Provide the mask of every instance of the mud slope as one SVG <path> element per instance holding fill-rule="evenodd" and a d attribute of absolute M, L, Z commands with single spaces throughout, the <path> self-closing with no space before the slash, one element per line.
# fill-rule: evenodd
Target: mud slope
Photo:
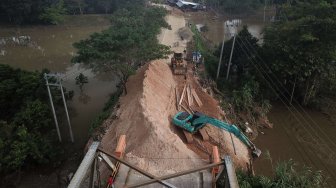
<path fill-rule="evenodd" d="M 168 65 L 161 61 L 154 61 L 143 67 L 136 74 L 130 78 L 127 84 L 128 94 L 120 99 L 120 108 L 116 120 L 112 121 L 106 121 L 105 123 L 110 124 L 108 130 L 102 140 L 102 145 L 104 149 L 112 152 L 116 146 L 117 139 L 120 135 L 125 134 L 127 138 L 126 155 L 126 159 L 139 167 L 156 175 L 161 175 L 192 168 L 204 164 L 202 160 L 182 142 L 179 136 L 174 133 L 170 123 L 170 116 L 175 110 L 175 101 L 173 89 L 176 85 Z"/>

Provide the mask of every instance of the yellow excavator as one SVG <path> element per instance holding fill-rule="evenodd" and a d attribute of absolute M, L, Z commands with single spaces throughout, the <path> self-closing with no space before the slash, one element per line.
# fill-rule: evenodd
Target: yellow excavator
<path fill-rule="evenodd" d="M 172 58 L 171 59 L 171 64 L 173 72 L 176 75 L 186 75 L 187 73 L 187 63 L 183 58 L 183 54 L 181 53 L 175 53 L 174 51 L 174 54 Z"/>

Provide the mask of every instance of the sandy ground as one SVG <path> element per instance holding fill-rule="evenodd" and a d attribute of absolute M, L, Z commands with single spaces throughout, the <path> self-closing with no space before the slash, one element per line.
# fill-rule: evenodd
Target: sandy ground
<path fill-rule="evenodd" d="M 117 116 L 118 118 L 112 122 L 107 121 L 106 123 L 111 123 L 110 128 L 104 136 L 102 140 L 103 149 L 111 152 L 115 149 L 117 140 L 121 134 L 125 134 L 127 138 L 126 159 L 139 167 L 156 175 L 162 175 L 192 168 L 203 164 L 204 162 L 184 144 L 178 135 L 174 132 L 175 130 L 170 123 L 170 119 L 175 109 L 175 101 L 173 90 L 175 86 L 175 82 L 170 70 L 169 66 L 161 61 L 154 61 L 140 69 L 135 76 L 132 76 L 127 83 L 128 94 L 120 99 L 120 107 Z"/>
<path fill-rule="evenodd" d="M 135 75 L 130 77 L 127 83 L 128 94 L 120 98 L 120 106 L 115 120 L 110 119 L 105 122 L 108 129 L 102 139 L 102 145 L 103 149 L 111 152 L 115 150 L 117 140 L 121 134 L 126 134 L 126 154 L 125 159 L 135 165 L 155 175 L 159 176 L 193 168 L 209 163 L 209 152 L 203 151 L 195 146 L 186 144 L 184 136 L 181 130 L 172 125 L 171 120 L 172 116 L 177 113 L 174 88 L 178 87 L 181 93 L 185 80 L 180 76 L 173 75 L 167 60 L 161 60 L 153 61 L 139 69 Z M 236 166 L 244 167 L 249 158 L 249 154 L 246 148 L 238 139 L 234 138 L 235 145 L 237 150 L 237 155 L 234 154 L 229 134 L 214 127 L 208 126 L 205 128 L 210 137 L 210 142 L 203 142 L 199 140 L 197 142 L 205 147 L 205 150 L 211 150 L 212 145 L 219 145 L 221 154 L 228 154 L 232 156 Z M 171 26 L 172 30 L 164 29 L 158 37 L 159 41 L 163 44 L 171 46 L 173 51 L 182 52 L 186 47 L 187 40 L 182 40 L 179 34 L 180 29 L 185 27 L 185 19 L 180 13 L 173 10 L 171 14 L 166 17 L 167 21 Z M 204 104 L 200 109 L 196 105 L 194 108 L 204 113 L 217 118 L 221 118 L 224 114 L 219 107 L 217 101 L 201 89 L 196 79 L 192 76 L 193 72 L 189 70 L 187 82 L 193 86 Z M 102 175 L 106 177 L 110 171 L 105 167 L 101 168 Z"/>
<path fill-rule="evenodd" d="M 249 152 L 245 146 L 241 141 L 234 136 L 232 136 L 233 140 L 233 144 L 232 142 L 230 134 L 227 132 L 211 126 L 206 126 L 205 129 L 210 137 L 212 143 L 205 143 L 200 140 L 195 140 L 197 141 L 206 148 L 207 151 L 211 151 L 211 146 L 215 145 L 219 146 L 222 155 L 229 154 L 233 159 L 237 167 L 245 168 L 246 164 L 249 160 Z M 158 38 L 161 43 L 171 47 L 171 50 L 177 52 L 183 52 L 184 49 L 186 49 L 188 40 L 192 40 L 192 36 L 183 39 L 182 41 L 180 35 L 182 30 L 190 29 L 185 25 L 187 25 L 183 12 L 178 9 L 173 9 L 167 5 L 167 9 L 172 12 L 166 17 L 166 21 L 171 25 L 171 30 L 166 29 L 162 29 L 162 31 Z M 215 117 L 222 120 L 225 114 L 220 108 L 217 101 L 212 97 L 205 92 L 198 83 L 197 78 L 193 76 L 192 67 L 193 66 L 189 65 L 188 77 L 187 82 L 192 85 L 205 105 L 200 108 L 196 106 L 193 106 L 194 109 L 210 116 Z M 184 85 L 186 82 L 181 76 L 173 76 L 176 82 L 180 92 L 183 90 Z M 189 149 L 190 148 L 201 156 L 206 156 L 199 151 L 199 149 L 193 146 L 189 145 Z M 177 42 L 180 44 L 177 46 L 173 46 Z M 233 121 L 228 123 L 234 123 Z M 165 60 L 168 62 L 170 60 Z"/>

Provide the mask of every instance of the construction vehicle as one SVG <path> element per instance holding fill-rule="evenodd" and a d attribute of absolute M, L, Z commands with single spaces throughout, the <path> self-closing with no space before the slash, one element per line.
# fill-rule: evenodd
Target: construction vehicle
<path fill-rule="evenodd" d="M 187 64 L 186 62 L 183 58 L 183 54 L 181 53 L 175 53 L 174 51 L 174 54 L 172 58 L 171 59 L 171 64 L 173 71 L 174 74 L 179 75 L 186 75 L 187 73 Z"/>
<path fill-rule="evenodd" d="M 231 125 L 214 118 L 205 115 L 199 112 L 196 112 L 192 114 L 190 114 L 186 112 L 178 112 L 173 118 L 173 124 L 185 130 L 190 133 L 195 133 L 197 132 L 207 124 L 209 124 L 224 130 L 233 134 L 249 148 L 251 149 L 253 158 L 254 157 L 259 157 L 261 154 L 261 150 L 257 149 L 255 145 L 249 140 L 247 136 L 245 136 L 239 128 L 234 125 Z"/>

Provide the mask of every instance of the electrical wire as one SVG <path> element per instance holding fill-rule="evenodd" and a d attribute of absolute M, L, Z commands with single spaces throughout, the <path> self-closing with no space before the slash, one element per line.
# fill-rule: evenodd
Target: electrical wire
<path fill-rule="evenodd" d="M 249 59 L 252 63 L 260 74 L 261 74 L 263 78 L 269 86 L 274 93 L 278 96 L 281 101 L 287 108 L 292 114 L 295 119 L 299 122 L 301 121 L 298 118 L 291 109 L 279 95 L 270 82 L 271 81 L 268 81 L 264 75 L 264 71 L 262 74 L 262 70 L 261 72 L 260 67 L 257 67 L 257 63 L 255 62 L 253 62 L 253 58 L 249 58 Z M 333 176 L 335 179 L 335 176 L 318 156 L 317 158 L 321 163 L 324 168 L 329 172 L 329 175 Z M 244 50 L 240 43 L 239 44 L 238 42 L 239 46 L 246 55 L 248 58 L 249 56 L 245 49 Z M 302 148 L 302 149 L 306 155 L 307 153 L 307 150 L 306 152 L 304 148 Z M 310 135 L 313 139 L 313 137 L 309 131 L 307 131 Z M 315 161 L 311 159 L 310 159 L 310 161 Z M 308 156 L 308 155 L 305 156 L 309 157 Z"/>
<path fill-rule="evenodd" d="M 293 100 L 300 109 L 300 110 L 304 112 L 305 116 L 298 110 L 297 110 L 293 104 L 291 104 L 289 99 L 283 93 L 283 95 L 289 103 L 289 105 L 293 107 L 296 112 L 300 115 L 302 119 L 306 121 L 306 123 L 308 123 L 310 129 L 314 132 L 317 137 L 319 137 L 317 132 L 312 127 L 306 119 L 305 117 L 308 117 L 310 121 L 314 124 L 327 140 L 336 148 L 336 145 L 331 139 L 312 118 L 300 104 L 296 99 L 293 99 Z M 270 68 L 260 56 L 257 52 L 253 47 L 251 43 L 245 39 L 245 40 L 249 45 L 254 52 L 254 53 L 260 60 L 271 74 L 271 75 L 275 75 L 274 74 Z M 278 91 L 280 92 L 282 91 L 284 91 L 288 94 L 286 95 L 290 95 L 290 92 L 286 89 L 278 78 L 274 76 L 274 77 L 278 84 L 280 88 Z M 239 39 L 242 40 L 242 38 L 238 36 Z M 329 148 L 333 151 L 335 151 L 331 149 L 333 148 Z M 243 41 L 242 41 L 244 45 L 245 45 Z M 247 48 L 246 45 L 245 47 Z M 327 145 L 329 146 L 328 143 Z"/>

